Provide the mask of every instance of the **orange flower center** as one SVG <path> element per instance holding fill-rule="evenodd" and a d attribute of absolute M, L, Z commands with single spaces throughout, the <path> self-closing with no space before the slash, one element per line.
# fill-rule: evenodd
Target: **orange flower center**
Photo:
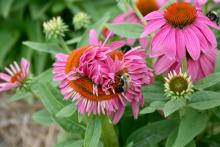
<path fill-rule="evenodd" d="M 13 76 L 11 78 L 11 83 L 14 83 L 19 81 L 22 73 L 20 72 L 17 73 Z"/>
<path fill-rule="evenodd" d="M 167 7 L 167 8 L 165 12 L 165 18 L 169 24 L 173 25 L 172 26 L 181 28 L 181 29 L 186 26 L 191 24 L 195 21 L 196 17 L 196 11 L 195 7 L 194 7 L 187 3 L 183 2 L 176 2 Z"/>
<path fill-rule="evenodd" d="M 71 81 L 70 84 L 71 87 L 82 96 L 88 99 L 93 101 L 97 101 L 108 100 L 113 98 L 117 96 L 120 93 L 115 93 L 115 94 L 111 92 L 110 93 L 108 96 L 102 89 L 101 85 L 97 85 L 98 89 L 98 96 L 94 95 L 93 92 L 93 86 L 94 84 L 92 80 L 87 77 L 83 76 L 85 77 L 80 77 L 79 79 Z M 70 55 L 67 61 L 65 72 L 68 73 L 74 69 L 74 67 L 78 67 L 80 58 L 85 51 L 92 48 L 92 46 L 84 46 L 84 47 L 74 50 Z M 109 52 L 109 56 L 113 58 L 114 60 L 117 55 L 118 59 L 122 59 L 123 53 L 118 51 L 114 51 L 110 53 Z M 117 87 L 119 80 L 116 79 L 116 81 L 114 85 L 113 86 L 112 84 L 113 88 Z M 121 71 L 123 72 L 127 72 L 126 68 Z"/>
<path fill-rule="evenodd" d="M 139 0 L 136 2 L 136 6 L 139 10 L 143 16 L 144 16 L 150 13 L 159 9 L 159 7 L 156 1 L 157 0 Z"/>

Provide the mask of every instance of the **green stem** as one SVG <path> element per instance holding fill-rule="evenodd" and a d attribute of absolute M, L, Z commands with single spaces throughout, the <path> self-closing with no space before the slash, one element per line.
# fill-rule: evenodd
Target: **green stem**
<path fill-rule="evenodd" d="M 134 3 L 134 2 L 131 1 L 131 6 L 133 10 L 134 10 L 136 14 L 143 23 L 145 26 L 147 24 L 146 21 L 142 20 L 145 18 L 143 16 Z"/>
<path fill-rule="evenodd" d="M 66 44 L 63 38 L 61 37 L 60 36 L 59 41 L 60 45 L 64 48 L 65 52 L 66 53 L 70 53 L 71 52 L 69 48 Z"/>
<path fill-rule="evenodd" d="M 109 122 L 109 120 L 108 116 L 101 116 L 102 131 L 102 135 L 101 138 L 103 142 L 105 147 L 119 147 L 119 143 L 117 133 L 116 135 L 115 129 L 112 123 Z"/>

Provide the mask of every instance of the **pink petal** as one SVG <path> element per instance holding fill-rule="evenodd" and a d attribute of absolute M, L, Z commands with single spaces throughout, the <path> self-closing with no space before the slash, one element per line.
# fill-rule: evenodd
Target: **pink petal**
<path fill-rule="evenodd" d="M 166 72 L 167 72 L 167 71 L 173 64 L 174 62 L 175 64 L 175 60 L 172 60 L 165 55 L 164 55 L 160 57 L 159 57 L 154 65 L 154 69 L 156 73 L 156 74 L 160 74 Z"/>
<path fill-rule="evenodd" d="M 188 52 L 193 59 L 196 60 L 199 58 L 201 50 L 200 43 L 198 38 L 191 28 L 187 27 L 184 29 L 183 30 L 183 31 L 185 39 L 185 44 Z"/>
<path fill-rule="evenodd" d="M 131 46 L 134 44 L 136 40 L 132 38 L 128 38 L 127 40 L 127 44 Z"/>
<path fill-rule="evenodd" d="M 184 36 L 182 30 L 176 29 L 176 50 L 177 58 L 181 63 L 184 58 L 185 58 L 186 54 L 185 43 Z"/>
<path fill-rule="evenodd" d="M 118 110 L 114 113 L 113 118 L 113 122 L 114 124 L 118 123 L 121 118 L 123 114 L 125 109 L 123 105 L 121 105 Z"/>
<path fill-rule="evenodd" d="M 5 81 L 10 82 L 11 81 L 11 77 L 8 75 L 4 73 L 0 73 L 0 79 L 4 80 Z"/>
<path fill-rule="evenodd" d="M 26 77 L 28 75 L 30 67 L 30 65 L 29 61 L 23 58 L 22 57 L 21 64 L 21 69 L 25 76 Z"/>
<path fill-rule="evenodd" d="M 138 117 L 139 109 L 139 105 L 136 101 L 132 101 L 131 104 L 134 117 L 136 120 Z"/>
<path fill-rule="evenodd" d="M 141 45 L 141 46 L 143 49 L 147 48 L 148 43 L 148 39 L 146 37 L 144 38 L 140 38 L 139 41 Z"/>
<path fill-rule="evenodd" d="M 164 18 L 164 12 L 162 11 L 157 10 L 159 11 L 154 11 L 145 16 L 145 17 L 142 19 L 146 21 L 156 19 Z"/>
<path fill-rule="evenodd" d="M 209 41 L 213 48 L 216 48 L 217 46 L 217 41 L 215 36 L 212 30 L 208 27 L 205 25 L 201 23 L 197 22 L 193 23 L 195 24 L 198 29 L 199 27 L 199 29 L 204 35 L 208 41 Z"/>
<path fill-rule="evenodd" d="M 90 31 L 89 38 L 89 44 L 92 45 L 99 45 L 99 40 L 95 29 L 91 29 Z"/>
<path fill-rule="evenodd" d="M 18 86 L 18 85 L 11 83 L 0 83 L 0 92 L 1 92 L 5 91 L 10 90 Z"/>
<path fill-rule="evenodd" d="M 165 53 L 164 42 L 171 29 L 171 26 L 169 25 L 165 25 L 165 26 L 161 28 L 162 29 L 158 31 L 155 35 L 152 41 L 151 46 L 151 55 L 149 56 L 154 57 L 159 56 Z"/>
<path fill-rule="evenodd" d="M 195 61 L 191 60 L 193 59 L 188 59 L 187 62 L 187 70 L 189 74 L 191 77 L 192 81 L 196 81 L 198 77 L 200 71 L 200 67 L 199 62 Z"/>
<path fill-rule="evenodd" d="M 174 59 L 176 56 L 176 40 L 175 42 L 176 38 L 175 31 L 177 29 L 171 29 L 167 36 L 165 41 L 164 42 L 164 49 L 165 47 L 167 57 L 172 58 L 170 59 Z"/>
<path fill-rule="evenodd" d="M 141 36 L 141 38 L 142 38 L 150 34 L 161 27 L 165 24 L 166 24 L 166 20 L 164 19 L 156 19 L 158 20 L 153 20 L 149 22 L 148 23 L 144 30 L 144 31 Z"/>
<path fill-rule="evenodd" d="M 126 41 L 117 41 L 113 42 L 110 44 L 106 46 L 108 47 L 112 50 L 114 50 L 118 49 L 126 44 Z"/>
<path fill-rule="evenodd" d="M 215 64 L 210 61 L 205 55 L 202 55 L 200 59 L 200 65 L 202 68 L 203 72 L 206 76 L 214 72 L 215 68 Z"/>

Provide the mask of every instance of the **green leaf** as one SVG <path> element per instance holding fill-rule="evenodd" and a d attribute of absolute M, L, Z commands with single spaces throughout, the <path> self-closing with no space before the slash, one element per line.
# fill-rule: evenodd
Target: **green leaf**
<path fill-rule="evenodd" d="M 56 117 L 69 117 L 75 113 L 77 109 L 77 106 L 73 103 L 70 104 L 66 106 L 62 109 L 56 114 Z"/>
<path fill-rule="evenodd" d="M 177 130 L 174 130 L 169 136 L 166 141 L 165 147 L 172 147 L 172 146 L 176 139 L 177 133 L 178 133 Z"/>
<path fill-rule="evenodd" d="M 12 5 L 14 1 L 15 0 L 1 0 L 0 3 L 0 7 L 1 5 L 0 10 L 1 12 L 3 17 L 6 18 L 9 16 L 10 10 Z"/>
<path fill-rule="evenodd" d="M 32 119 L 39 123 L 44 125 L 48 125 L 52 123 L 53 123 L 53 121 L 50 114 L 49 113 L 46 109 L 42 109 L 44 110 L 41 110 L 33 114 Z"/>
<path fill-rule="evenodd" d="M 8 53 L 12 48 L 18 40 L 19 38 L 19 33 L 15 31 L 4 30 L 0 29 L 0 67 L 3 67 L 4 66 L 3 63 L 5 64 L 5 59 L 7 59 L 7 55 Z"/>
<path fill-rule="evenodd" d="M 14 102 L 28 97 L 32 97 L 32 94 L 28 92 L 17 91 L 16 94 L 15 94 L 11 97 L 10 97 L 9 101 L 12 102 Z"/>
<path fill-rule="evenodd" d="M 144 30 L 143 31 L 143 26 L 139 24 L 133 23 L 126 23 L 128 24 L 124 23 L 126 24 L 107 24 L 107 27 L 116 34 L 123 37 L 130 38 L 140 38 L 140 37 Z"/>
<path fill-rule="evenodd" d="M 205 113 L 197 112 L 197 111 L 192 109 L 188 109 L 182 119 L 180 123 L 180 125 L 178 131 L 177 137 L 173 146 L 174 147 L 183 147 L 187 144 L 192 141 L 195 136 L 196 136 L 205 129 L 208 119 L 208 115 Z"/>
<path fill-rule="evenodd" d="M 145 102 L 146 103 L 150 103 L 154 101 L 166 101 L 167 99 L 164 94 L 164 88 L 163 83 L 159 82 L 155 82 L 154 84 L 147 86 L 143 86 L 142 88 L 142 92 L 144 96 Z"/>
<path fill-rule="evenodd" d="M 68 132 L 75 133 L 77 132 L 78 134 L 82 133 L 85 129 L 84 125 L 78 123 L 78 121 L 71 117 L 72 118 L 58 118 L 57 119 L 56 114 L 68 103 L 63 100 L 63 97 L 58 90 L 59 89 L 54 88 L 50 83 L 39 83 L 32 87 L 32 91 L 38 96 L 46 108 L 53 118 L 64 130 Z"/>
<path fill-rule="evenodd" d="M 194 84 L 194 88 L 199 89 L 197 90 L 202 90 L 212 86 L 220 82 L 220 72 L 216 73 L 215 73 L 206 77 L 199 81 Z"/>
<path fill-rule="evenodd" d="M 26 46 L 31 48 L 32 49 L 42 52 L 51 53 L 49 54 L 54 54 L 59 53 L 64 51 L 59 46 L 59 45 L 55 43 L 44 43 L 38 42 L 27 41 L 23 42 L 23 45 L 27 45 Z"/>
<path fill-rule="evenodd" d="M 220 106 L 220 92 L 204 91 L 200 91 L 195 93 L 191 96 L 191 104 L 190 102 L 189 106 L 195 109 L 201 110 L 205 110 L 219 106 Z"/>
<path fill-rule="evenodd" d="M 110 17 L 109 15 L 105 15 L 104 17 L 88 28 L 83 35 L 80 41 L 78 42 L 77 47 L 78 48 L 82 47 L 83 46 L 88 44 L 89 40 L 89 33 L 91 29 L 96 29 L 97 33 L 97 34 L 101 34 L 100 33 L 103 28 L 105 24 L 109 19 Z"/>
<path fill-rule="evenodd" d="M 94 116 L 95 117 L 89 117 L 88 120 L 88 124 L 86 130 L 84 142 L 84 146 L 87 147 L 97 147 L 99 143 L 99 140 L 101 136 L 101 123 L 99 118 Z"/>
<path fill-rule="evenodd" d="M 176 100 L 171 100 L 166 103 L 162 109 L 166 118 L 168 116 L 170 115 L 181 108 L 185 105 L 185 100 L 180 100 L 176 99 L 178 100 L 174 99 Z"/>
<path fill-rule="evenodd" d="M 133 142 L 133 147 L 153 147 L 158 143 L 164 139 L 175 129 L 176 129 L 177 125 L 177 121 L 175 120 L 163 120 L 161 121 L 160 121 L 148 124 L 145 126 L 137 130 L 130 135 L 127 140 L 127 144 L 131 142 Z"/>
<path fill-rule="evenodd" d="M 117 134 L 116 133 L 114 125 L 110 121 L 108 116 L 101 116 L 99 117 L 101 121 L 102 130 L 101 139 L 104 144 L 104 147 L 119 147 L 119 143 Z"/>
<path fill-rule="evenodd" d="M 141 114 L 151 113 L 162 108 L 164 106 L 165 102 L 161 101 L 155 101 L 151 103 L 150 104 L 150 105 L 141 110 L 140 113 Z"/>
<path fill-rule="evenodd" d="M 54 147 L 83 147 L 83 140 L 66 140 L 68 141 L 64 141 L 55 145 Z"/>

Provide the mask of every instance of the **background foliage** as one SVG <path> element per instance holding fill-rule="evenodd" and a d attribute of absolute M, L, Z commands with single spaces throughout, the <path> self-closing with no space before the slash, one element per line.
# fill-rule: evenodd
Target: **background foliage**
<path fill-rule="evenodd" d="M 104 144 L 103 140 L 107 140 L 105 133 L 109 134 L 113 136 L 118 135 L 120 146 L 135 147 L 153 147 L 157 146 L 176 147 L 186 146 L 188 147 L 203 146 L 220 146 L 219 135 L 220 137 L 220 73 L 220 62 L 218 57 L 216 73 L 195 84 L 197 91 L 192 97 L 192 102 L 183 108 L 180 112 L 183 110 L 185 115 L 181 116 L 176 110 L 182 108 L 183 104 L 177 101 L 168 103 L 163 91 L 163 81 L 161 77 L 157 77 L 157 82 L 151 86 L 143 88 L 146 103 L 139 116 L 138 120 L 133 120 L 131 113 L 130 107 L 127 107 L 126 112 L 120 123 L 115 126 L 117 134 L 110 134 L 112 125 L 103 129 L 107 132 L 100 131 L 105 127 L 106 119 L 104 116 L 99 119 L 94 116 L 87 118 L 83 117 L 76 112 L 76 106 L 70 101 L 62 101 L 63 97 L 60 93 L 55 82 L 51 83 L 52 79 L 52 74 L 50 68 L 54 59 L 53 54 L 62 51 L 62 48 L 56 40 L 46 41 L 43 34 L 42 25 L 43 22 L 55 16 L 61 16 L 68 25 L 70 30 L 65 38 L 67 44 L 73 49 L 86 44 L 88 37 L 88 32 L 90 28 L 96 28 L 99 33 L 104 26 L 106 26 L 117 34 L 126 37 L 134 37 L 132 32 L 136 32 L 135 37 L 139 36 L 143 29 L 138 25 L 132 24 L 116 25 L 108 24 L 109 21 L 121 12 L 122 5 L 118 4 L 115 0 L 20 0 L 0 0 L 0 69 L 14 60 L 18 60 L 22 57 L 25 57 L 31 61 L 32 74 L 37 75 L 33 80 L 33 84 L 31 85 L 32 93 L 26 93 L 18 92 L 9 100 L 13 101 L 18 100 L 24 97 L 28 97 L 32 94 L 40 98 L 46 109 L 41 110 L 33 115 L 34 120 L 44 125 L 48 125 L 55 123 L 65 130 L 58 135 L 58 143 L 54 147 L 87 146 L 115 146 L 112 144 Z M 86 12 L 91 18 L 91 23 L 88 28 L 76 30 L 72 23 L 73 16 L 80 12 Z M 162 108 L 166 115 L 172 114 L 172 117 L 165 119 L 157 110 Z M 220 41 L 220 33 L 216 32 L 218 39 L 218 44 Z"/>

